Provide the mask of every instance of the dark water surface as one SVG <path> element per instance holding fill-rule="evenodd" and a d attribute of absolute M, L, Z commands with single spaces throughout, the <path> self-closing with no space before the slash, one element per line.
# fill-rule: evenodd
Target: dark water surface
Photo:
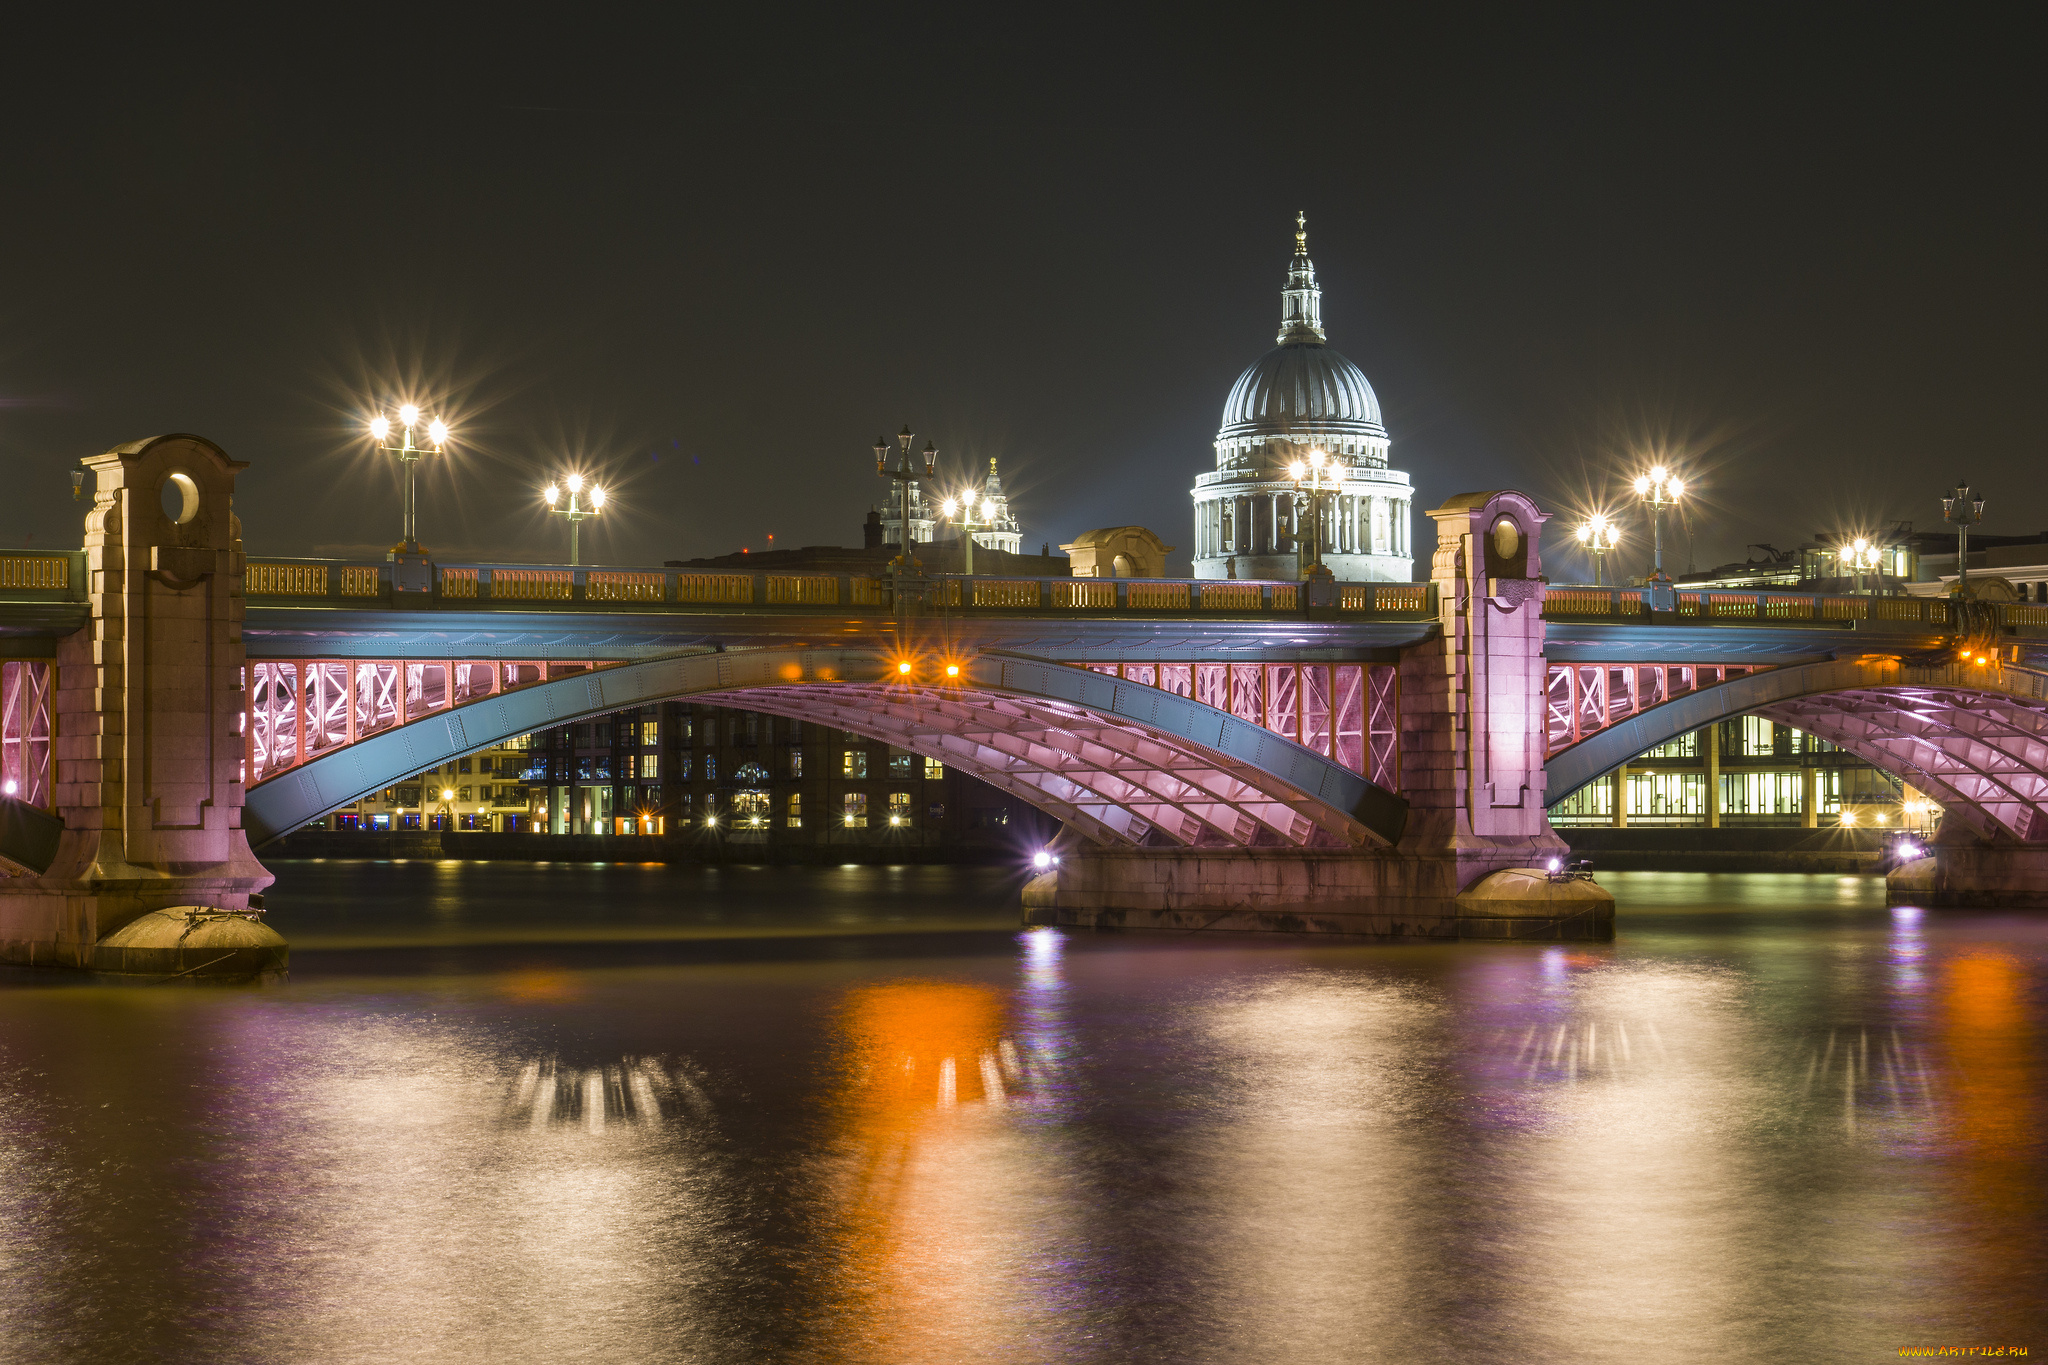
<path fill-rule="evenodd" d="M 10 1362 L 1015 1361 L 1847 1361 L 1897 1359 L 1901 1347 L 2013 1345 L 2048 1357 L 2047 918 L 1887 909 L 1871 878 L 1614 873 L 1622 933 L 1613 945 L 1353 945 L 1018 932 L 1014 875 L 990 870 L 304 862 L 278 864 L 272 919 L 295 945 L 291 983 L 270 989 L 118 988 L 20 971 L 0 976 L 0 1359 Z"/>

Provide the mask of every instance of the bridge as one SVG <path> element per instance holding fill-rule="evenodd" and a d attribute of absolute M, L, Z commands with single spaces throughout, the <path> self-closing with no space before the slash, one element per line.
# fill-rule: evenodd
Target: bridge
<path fill-rule="evenodd" d="M 951 764 L 1059 817 L 1074 841 L 1045 908 L 1066 922 L 1211 923 L 1417 933 L 1562 930 L 1554 906 L 1472 898 L 1497 875 L 1562 853 L 1544 807 L 1647 749 L 1728 715 L 1763 713 L 1823 736 L 1943 800 L 1955 822 L 2019 869 L 2048 846 L 2047 701 L 2029 664 L 2048 651 L 2048 607 L 1777 593 L 1682 592 L 1669 612 L 1634 590 L 1550 588 L 1536 546 L 1545 514 L 1519 492 L 1463 495 L 1430 513 L 1439 529 L 1429 582 L 1413 584 L 864 576 L 245 557 L 230 500 L 238 465 L 204 438 L 170 435 L 86 459 L 99 481 L 80 551 L 0 558 L 0 851 L 14 875 L 0 889 L 0 958 L 107 966 L 110 941 L 172 905 L 239 914 L 268 881 L 253 847 L 404 777 L 518 734 L 665 698 L 696 697 L 848 729 Z M 1979 849 L 1970 876 L 1994 880 Z M 2023 869 L 2000 894 L 2027 894 Z"/>

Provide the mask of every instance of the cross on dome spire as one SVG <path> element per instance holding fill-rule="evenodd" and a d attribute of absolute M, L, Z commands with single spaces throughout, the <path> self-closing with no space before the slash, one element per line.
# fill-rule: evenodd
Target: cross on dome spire
<path fill-rule="evenodd" d="M 1322 345 L 1327 340 L 1320 316 L 1320 289 L 1316 282 L 1313 264 L 1307 254 L 1305 213 L 1298 210 L 1295 253 L 1290 264 L 1289 282 L 1283 292 L 1283 324 L 1276 340 L 1283 345 Z"/>

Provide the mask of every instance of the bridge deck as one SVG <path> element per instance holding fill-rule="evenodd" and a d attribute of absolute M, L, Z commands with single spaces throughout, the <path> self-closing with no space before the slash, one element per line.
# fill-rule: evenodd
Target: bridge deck
<path fill-rule="evenodd" d="M 630 660 L 701 649 L 937 639 L 1072 660 L 1391 658 L 1438 631 L 1436 592 L 1431 584 L 1340 584 L 1336 606 L 1308 608 L 1297 584 L 1261 581 L 936 577 L 912 582 L 901 613 L 888 580 L 842 574 L 702 573 L 682 569 L 438 563 L 416 591 L 396 580 L 392 564 L 343 560 L 251 559 L 245 570 L 245 641 L 251 658 L 556 658 Z M 1679 593 L 1676 612 L 1652 614 L 1643 590 L 1552 587 L 1545 592 L 1546 656 L 1560 662 L 1798 662 L 1849 650 L 1910 651 L 1935 647 L 1954 630 L 1947 600 L 1723 592 Z M 49 657 L 56 640 L 86 623 L 85 556 L 82 551 L 55 555 L 0 555 L 0 651 L 14 657 Z M 1997 632 L 2030 649 L 2048 648 L 2048 605 L 2006 604 L 1989 607 Z"/>

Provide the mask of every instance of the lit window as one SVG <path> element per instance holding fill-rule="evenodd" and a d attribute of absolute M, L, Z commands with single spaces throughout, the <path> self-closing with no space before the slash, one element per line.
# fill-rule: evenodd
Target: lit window
<path fill-rule="evenodd" d="M 792 778 L 801 778 L 803 766 L 803 754 L 801 748 L 793 748 L 789 751 L 788 766 L 788 775 Z"/>
<path fill-rule="evenodd" d="M 850 749 L 843 751 L 842 776 L 849 778 L 865 778 L 867 774 L 867 755 L 865 751 Z"/>
<path fill-rule="evenodd" d="M 939 780 L 945 776 L 945 768 L 942 762 L 936 758 L 926 757 L 924 761 L 924 776 L 926 780 Z"/>
<path fill-rule="evenodd" d="M 647 720 L 641 722 L 641 743 L 643 747 L 653 748 L 657 746 L 659 741 L 659 721 Z"/>
<path fill-rule="evenodd" d="M 802 824 L 801 793 L 792 793 L 787 799 L 787 827 L 792 828 L 800 828 Z"/>
<path fill-rule="evenodd" d="M 470 801 L 472 798 L 472 787 L 464 786 L 459 789 L 458 794 L 458 799 L 464 801 Z"/>
<path fill-rule="evenodd" d="M 891 826 L 906 826 L 912 824 L 910 792 L 891 792 L 889 796 L 889 818 Z"/>
<path fill-rule="evenodd" d="M 918 760 L 916 754 L 902 753 L 892 751 L 889 756 L 889 775 L 893 778 L 909 778 L 915 776 Z"/>
<path fill-rule="evenodd" d="M 863 828 L 867 826 L 867 797 L 865 793 L 849 792 L 843 796 L 843 821 L 846 827 Z"/>
<path fill-rule="evenodd" d="M 704 781 L 717 781 L 717 762 L 716 755 L 707 753 L 705 757 L 702 776 Z"/>

